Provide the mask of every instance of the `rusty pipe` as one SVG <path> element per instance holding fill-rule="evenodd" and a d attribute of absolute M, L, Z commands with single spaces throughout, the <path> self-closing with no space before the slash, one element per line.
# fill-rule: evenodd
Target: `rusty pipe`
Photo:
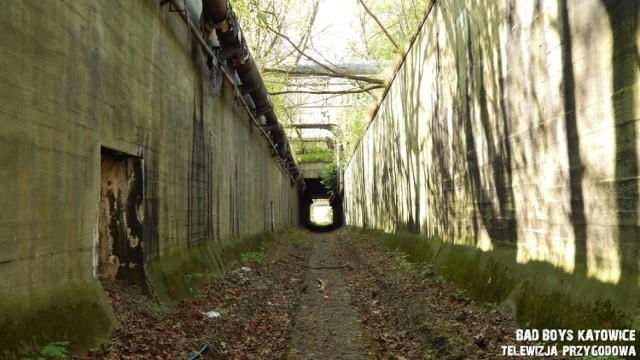
<path fill-rule="evenodd" d="M 219 23 L 226 19 L 229 9 L 229 5 L 227 0 L 203 0 L 203 13 L 214 23 Z"/>
<path fill-rule="evenodd" d="M 256 112 L 260 114 L 267 114 L 272 112 L 273 106 L 266 87 L 255 62 L 250 52 L 243 35 L 235 14 L 229 5 L 228 0 L 203 0 L 203 13 L 202 17 L 204 28 L 209 29 L 215 29 L 220 44 L 222 49 L 231 53 L 229 60 L 231 65 L 236 71 L 242 83 L 243 88 L 247 89 L 256 107 Z M 277 122 L 277 117 L 269 115 L 265 117 L 269 125 Z"/>
<path fill-rule="evenodd" d="M 214 57 L 215 55 L 206 40 L 202 36 L 199 29 L 190 21 L 186 9 L 182 9 L 177 0 L 161 0 L 159 4 L 164 5 L 170 3 L 188 26 L 189 30 L 201 46 L 204 53 L 210 57 Z M 261 126 L 252 114 L 243 98 L 239 98 L 249 114 L 253 122 L 260 130 L 265 137 L 267 137 L 272 148 L 279 156 L 277 147 L 270 130 L 276 128 L 280 129 L 283 133 L 282 125 L 277 122 L 277 118 L 270 107 L 265 115 L 267 120 L 268 126 Z M 283 169 L 291 178 L 293 182 L 298 182 L 304 188 L 304 181 L 299 171 L 295 162 L 291 163 L 293 159 L 289 147 L 287 154 L 279 157 L 280 163 Z M 222 2 L 227 10 L 224 11 L 226 17 L 230 10 L 226 1 L 209 2 L 208 12 L 214 9 L 218 9 L 213 11 L 222 11 Z M 268 95 L 262 82 L 263 90 L 259 89 L 254 90 L 256 98 L 260 98 L 264 94 Z M 222 67 L 222 72 L 229 83 L 234 83 L 234 81 L 229 73 Z M 205 36 L 210 35 L 211 27 L 208 30 L 205 25 Z M 262 107 L 265 103 L 263 99 Z M 249 64 L 253 64 L 252 60 Z M 205 5 L 203 2 L 203 9 Z M 256 71 L 259 76 L 259 72 Z"/>
<path fill-rule="evenodd" d="M 176 9 L 176 11 L 187 25 L 190 31 L 195 37 L 196 41 L 200 44 L 203 51 L 207 56 L 213 57 L 215 55 L 211 49 L 204 38 L 200 34 L 200 32 L 195 26 L 189 19 L 186 9 L 181 9 L 180 5 L 178 4 L 177 0 L 164 0 L 160 3 L 163 5 L 168 2 Z"/>
<path fill-rule="evenodd" d="M 248 93 L 255 106 L 256 115 L 264 115 L 266 126 L 272 129 L 269 133 L 270 140 L 275 144 L 276 152 L 280 158 L 289 163 L 286 167 L 295 178 L 299 173 L 290 148 L 286 134 L 276 115 L 273 110 L 273 105 L 257 65 L 252 56 L 241 30 L 236 15 L 230 5 L 228 0 L 202 0 L 202 26 L 209 35 L 214 29 L 222 50 L 227 54 L 230 66 L 235 70 L 242 84 L 243 93 Z"/>

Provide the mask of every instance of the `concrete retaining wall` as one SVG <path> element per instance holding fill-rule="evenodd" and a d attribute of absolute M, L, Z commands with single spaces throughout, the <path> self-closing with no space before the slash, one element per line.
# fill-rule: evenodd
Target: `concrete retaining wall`
<path fill-rule="evenodd" d="M 497 262 L 508 274 L 515 266 L 529 268 L 542 265 L 550 270 L 550 279 L 525 275 L 500 292 L 503 301 L 521 280 L 554 284 L 567 299 L 583 296 L 572 284 L 599 282 L 609 290 L 588 295 L 587 312 L 599 304 L 608 303 L 628 321 L 615 324 L 640 326 L 640 310 L 636 301 L 640 283 L 638 170 L 640 153 L 638 117 L 638 1 L 561 0 L 541 1 L 438 1 L 423 25 L 365 135 L 351 159 L 345 173 L 345 218 L 349 225 L 395 233 L 406 231 L 450 244 L 454 255 L 463 250 Z M 477 264 L 458 261 L 454 272 L 475 269 Z M 470 286 L 478 279 L 457 277 Z M 548 309 L 538 308 L 539 317 Z"/>
<path fill-rule="evenodd" d="M 49 341 L 71 341 L 70 349 L 85 348 L 107 337 L 115 323 L 96 277 L 119 278 L 145 287 L 139 276 L 151 276 L 150 292 L 167 293 L 161 280 L 165 266 L 153 265 L 169 258 L 172 264 L 189 262 L 188 249 L 208 248 L 206 265 L 219 269 L 230 258 L 229 253 L 244 246 L 245 239 L 298 224 L 298 193 L 270 153 L 267 143 L 250 123 L 247 113 L 234 102 L 234 89 L 226 83 L 219 98 L 208 95 L 208 71 L 199 50 L 178 15 L 160 7 L 158 0 L 129 0 L 101 2 L 64 0 L 60 1 L 11 1 L 3 4 L 0 25 L 0 180 L 0 354 L 11 357 L 26 349 L 45 345 Z M 189 1 L 190 7 L 198 7 L 201 1 Z"/>

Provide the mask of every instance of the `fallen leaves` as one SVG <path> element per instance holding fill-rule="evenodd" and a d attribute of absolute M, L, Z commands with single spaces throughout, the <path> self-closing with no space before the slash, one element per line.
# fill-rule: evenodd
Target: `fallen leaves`
<path fill-rule="evenodd" d="M 427 358 L 450 359 L 468 358 L 479 359 L 495 358 L 500 353 L 500 346 L 510 343 L 504 335 L 515 331 L 515 324 L 512 318 L 504 317 L 490 307 L 474 304 L 461 289 L 437 277 L 435 269 L 428 265 L 421 267 L 414 264 L 410 266 L 398 266 L 398 259 L 380 245 L 360 236 L 340 231 L 339 261 L 357 264 L 357 268 L 363 270 L 344 273 L 353 284 L 354 301 L 372 338 L 376 340 L 376 353 L 379 358 Z"/>
<path fill-rule="evenodd" d="M 171 308 L 157 304 L 138 289 L 119 282 L 104 282 L 103 286 L 120 326 L 108 341 L 99 348 L 75 357 L 77 359 L 185 359 L 195 354 L 204 359 L 281 359 L 292 322 L 291 317 L 294 311 L 299 294 L 303 269 L 293 264 L 275 264 L 272 260 L 292 252 L 304 257 L 307 251 L 303 245 L 282 240 L 267 244 L 264 260 L 251 262 L 250 266 L 238 266 L 230 269 L 220 276 L 203 283 L 192 298 L 186 299 Z"/>
<path fill-rule="evenodd" d="M 171 308 L 157 304 L 137 289 L 120 283 L 103 283 L 105 292 L 120 324 L 110 340 L 97 349 L 75 357 L 75 359 L 186 359 L 196 354 L 203 359 L 280 359 L 285 357 L 300 299 L 315 279 L 323 308 L 334 306 L 348 292 L 351 304 L 356 308 L 354 321 L 361 323 L 371 344 L 372 357 L 386 359 L 405 359 L 434 358 L 443 359 L 466 358 L 482 359 L 495 357 L 498 347 L 508 341 L 508 334 L 514 334 L 513 318 L 505 311 L 475 304 L 458 288 L 438 278 L 434 269 L 429 267 L 399 266 L 393 253 L 364 238 L 354 238 L 344 230 L 329 235 L 338 238 L 333 246 L 331 263 L 350 264 L 342 266 L 302 266 L 310 256 L 308 244 L 283 239 L 269 243 L 260 259 L 234 267 L 202 284 L 192 298 L 183 300 Z M 341 272 L 350 287 L 341 291 L 332 275 L 316 275 L 305 280 L 305 272 L 319 269 Z M 318 319 L 317 327 L 333 323 L 328 319 Z M 331 295 L 327 278 L 332 280 Z"/>

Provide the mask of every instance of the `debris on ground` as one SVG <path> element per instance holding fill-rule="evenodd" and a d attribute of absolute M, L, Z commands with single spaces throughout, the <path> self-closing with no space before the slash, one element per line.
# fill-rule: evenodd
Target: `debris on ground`
<path fill-rule="evenodd" d="M 72 358 L 77 359 L 304 359 L 324 358 L 329 350 L 333 359 L 478 359 L 499 358 L 501 346 L 514 344 L 515 325 L 511 316 L 486 305 L 477 303 L 465 295 L 464 291 L 437 277 L 436 272 L 427 266 L 401 266 L 398 255 L 347 229 L 318 235 L 295 229 L 296 233 L 265 244 L 264 253 L 229 269 L 219 276 L 211 276 L 187 299 L 170 308 L 158 304 L 134 287 L 117 282 L 104 282 L 103 286 L 120 326 L 101 347 Z M 307 290 L 316 281 L 319 292 Z M 331 283 L 331 295 L 326 287 Z"/>
<path fill-rule="evenodd" d="M 318 292 L 322 293 L 326 291 L 326 288 L 327 284 L 324 280 L 317 278 L 319 279 L 316 279 L 318 283 Z"/>

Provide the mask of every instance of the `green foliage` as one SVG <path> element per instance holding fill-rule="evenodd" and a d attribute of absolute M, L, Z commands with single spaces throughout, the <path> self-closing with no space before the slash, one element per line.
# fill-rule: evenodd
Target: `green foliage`
<path fill-rule="evenodd" d="M 299 16 L 303 14 L 308 15 L 304 11 L 308 5 L 303 2 L 298 2 L 290 0 L 237 0 L 232 2 L 232 6 L 239 18 L 240 25 L 255 58 L 262 67 L 270 67 L 281 62 L 290 52 L 285 40 L 269 29 L 287 34 L 297 41 L 305 32 L 308 21 L 305 16 Z"/>
<path fill-rule="evenodd" d="M 424 264 L 420 269 L 420 275 L 423 279 L 423 281 L 429 280 L 436 275 L 436 273 L 431 264 Z"/>
<path fill-rule="evenodd" d="M 283 64 L 291 62 L 292 51 L 287 41 L 275 32 L 285 33 L 293 40 L 297 42 L 309 32 L 308 26 L 310 14 L 308 10 L 309 4 L 290 0 L 238 0 L 232 2 L 232 6 L 239 19 L 243 34 L 247 40 L 254 58 L 261 68 L 261 74 L 266 87 L 270 93 L 285 91 L 291 80 L 288 75 L 267 72 L 263 69 L 276 68 Z M 284 124 L 290 123 L 294 110 L 287 105 L 286 98 L 281 96 L 272 96 L 271 100 L 276 114 L 280 122 Z"/>
<path fill-rule="evenodd" d="M 344 108 L 339 112 L 340 122 L 340 142 L 343 147 L 343 151 L 342 158 L 346 158 L 352 154 L 366 130 L 368 122 L 368 110 L 364 107 L 355 107 L 351 108 Z"/>
<path fill-rule="evenodd" d="M 438 359 L 436 350 L 430 349 L 429 349 L 425 351 L 424 356 L 423 358 L 426 360 Z"/>
<path fill-rule="evenodd" d="M 329 150 L 318 150 L 316 151 L 300 153 L 297 153 L 296 160 L 298 163 L 311 162 L 328 162 L 332 161 L 335 155 L 334 155 L 333 151 Z"/>
<path fill-rule="evenodd" d="M 67 346 L 70 342 L 64 341 L 62 342 L 52 342 L 43 347 L 41 353 L 43 356 L 56 359 L 57 358 L 67 358 Z"/>
<path fill-rule="evenodd" d="M 400 250 L 394 250 L 394 255 L 396 262 L 401 268 L 405 270 L 409 270 L 413 269 L 417 267 L 417 265 L 409 260 L 409 255 L 405 253 Z"/>
<path fill-rule="evenodd" d="M 196 273 L 186 274 L 187 279 L 192 280 L 210 280 L 217 279 L 222 277 L 222 274 L 215 272 L 198 272 Z"/>
<path fill-rule="evenodd" d="M 330 196 L 334 196 L 337 192 L 338 188 L 338 172 L 336 163 L 332 162 L 324 168 L 320 175 L 322 185 L 324 186 Z"/>
<path fill-rule="evenodd" d="M 218 308 L 214 311 L 218 312 L 221 316 L 223 316 L 229 313 L 229 309 L 227 308 Z"/>
<path fill-rule="evenodd" d="M 244 264 L 252 262 L 257 262 L 261 260 L 263 256 L 263 252 L 260 252 L 254 251 L 252 252 L 247 252 L 240 255 L 240 262 Z"/>
<path fill-rule="evenodd" d="M 292 110 L 286 105 L 285 97 L 279 96 L 272 96 L 270 98 L 272 102 L 274 111 L 278 118 L 281 123 L 286 124 L 290 123 L 290 120 L 292 116 Z M 269 90 L 271 92 L 277 92 L 285 90 L 287 81 L 286 77 L 280 74 L 272 73 L 266 73 L 262 74 L 265 85 Z"/>
<path fill-rule="evenodd" d="M 400 49 L 396 49 L 380 27 L 360 5 L 359 28 L 359 38 L 352 41 L 352 47 L 357 54 L 366 59 L 377 60 L 390 60 L 397 54 L 402 54 L 406 49 L 407 42 L 416 31 L 422 19 L 430 1 L 428 0 L 401 0 L 396 2 L 392 2 L 380 0 L 366 0 L 367 6 L 378 18 L 386 29 L 400 46 Z"/>
<path fill-rule="evenodd" d="M 318 0 L 299 2 L 288 0 L 236 0 L 233 5 L 254 58 L 261 68 L 265 85 L 270 93 L 303 90 L 345 90 L 326 79 L 308 76 L 298 77 L 293 74 L 276 71 L 310 62 L 307 55 L 329 66 L 333 63 L 376 62 L 382 70 L 388 62 L 404 52 L 408 41 L 417 29 L 431 0 L 400 0 L 396 2 L 377 0 L 366 0 L 367 5 L 401 48 L 396 49 L 373 18 L 365 12 L 363 6 L 357 5 L 359 24 L 353 24 L 353 28 L 345 29 L 351 50 L 335 54 L 327 54 L 326 41 L 316 22 L 322 19 L 317 10 L 324 5 Z M 345 106 L 330 114 L 339 125 L 338 137 L 342 147 L 340 159 L 347 160 L 361 139 L 369 121 L 369 104 L 377 99 L 376 93 L 361 93 L 342 95 L 340 101 L 328 100 L 332 97 L 296 93 L 271 97 L 276 115 L 281 123 L 286 124 L 303 121 L 308 114 L 300 105 L 321 103 L 330 108 L 338 104 Z M 332 151 L 316 149 L 312 146 L 292 141 L 291 146 L 296 162 L 331 161 L 335 156 Z M 347 82 L 346 88 L 361 88 L 363 83 Z M 291 44 L 296 44 L 306 55 L 301 55 Z M 372 77 L 377 78 L 383 77 L 382 73 Z M 338 83 L 345 83 L 343 78 Z"/>
<path fill-rule="evenodd" d="M 283 240 L 291 242 L 298 245 L 305 245 L 309 242 L 310 238 L 306 232 L 302 231 L 297 228 L 289 228 L 284 230 L 280 237 Z"/>
<path fill-rule="evenodd" d="M 171 312 L 171 310 L 169 307 L 162 305 L 154 304 L 152 307 L 153 311 L 157 312 L 158 313 L 166 314 Z"/>
<path fill-rule="evenodd" d="M 310 162 L 329 162 L 333 160 L 335 156 L 334 151 L 326 148 L 323 144 L 318 142 L 306 143 L 298 141 L 291 141 L 291 148 L 294 155 L 295 160 L 299 163 Z M 298 137 L 302 135 L 299 133 Z"/>
<path fill-rule="evenodd" d="M 51 342 L 44 346 L 41 350 L 40 356 L 35 360 L 39 360 L 60 359 L 67 358 L 68 353 L 67 347 L 70 343 L 67 341 L 60 341 L 58 342 Z M 32 360 L 30 359 L 22 359 L 25 360 Z"/>

